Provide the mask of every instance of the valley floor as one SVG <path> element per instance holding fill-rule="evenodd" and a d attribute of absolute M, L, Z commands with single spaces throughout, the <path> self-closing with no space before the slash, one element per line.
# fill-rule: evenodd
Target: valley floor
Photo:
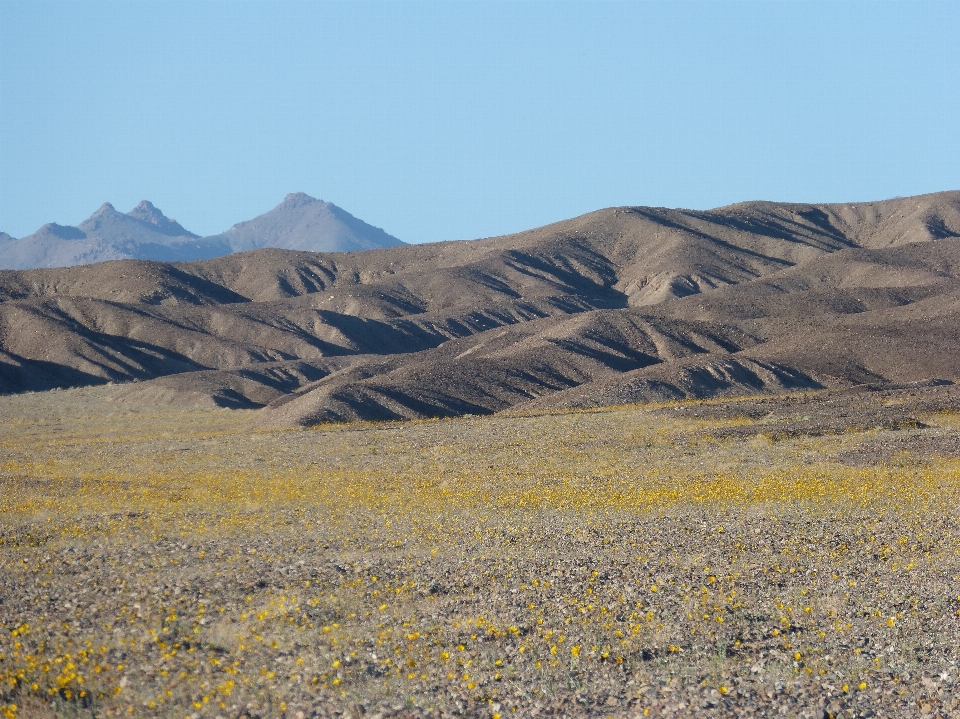
<path fill-rule="evenodd" d="M 257 430 L 248 411 L 133 409 L 111 402 L 116 386 L 0 397 L 0 715 L 11 717 L 77 716 L 270 717 L 793 716 L 960 716 L 960 418 L 951 386 L 635 406 L 592 411 L 479 417 L 400 423 L 325 425 L 303 430 Z"/>

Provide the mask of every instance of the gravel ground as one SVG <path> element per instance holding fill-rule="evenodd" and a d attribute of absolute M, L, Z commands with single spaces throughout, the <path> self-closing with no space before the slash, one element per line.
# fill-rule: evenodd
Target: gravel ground
<path fill-rule="evenodd" d="M 935 440 L 940 453 L 922 453 L 924 437 L 946 437 L 960 429 L 960 418 L 950 412 L 916 413 L 919 425 L 778 436 L 769 414 L 698 412 L 706 403 L 534 416 L 335 426 L 288 432 L 251 432 L 248 413 L 119 410 L 110 403 L 111 387 L 2 398 L 0 421 L 0 713 L 13 717 L 78 716 L 239 717 L 632 716 L 960 717 L 960 519 L 957 514 L 960 467 L 948 440 Z M 870 463 L 867 449 L 887 443 L 906 448 Z"/>

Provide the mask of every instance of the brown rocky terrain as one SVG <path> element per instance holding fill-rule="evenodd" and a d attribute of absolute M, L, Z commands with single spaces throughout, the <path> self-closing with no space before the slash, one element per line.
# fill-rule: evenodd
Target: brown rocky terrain
<path fill-rule="evenodd" d="M 129 383 L 115 401 L 176 403 L 187 406 L 264 407 L 261 423 L 280 426 L 344 420 L 410 418 L 590 407 L 647 401 L 915 382 L 960 376 L 958 337 L 960 302 L 960 191 L 878 202 L 829 205 L 750 202 L 704 212 L 636 207 L 611 208 L 512 236 L 330 254 L 264 249 L 190 263 L 119 261 L 71 268 L 0 272 L 0 391 L 8 393 L 107 383 Z"/>

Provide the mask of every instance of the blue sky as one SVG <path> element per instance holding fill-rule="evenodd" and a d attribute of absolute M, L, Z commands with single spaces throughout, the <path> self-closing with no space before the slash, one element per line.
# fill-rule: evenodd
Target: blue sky
<path fill-rule="evenodd" d="M 195 232 L 209 235 L 268 210 L 294 190 L 329 200 L 408 242 L 471 238 L 518 231 L 611 205 L 655 205 L 704 209 L 744 200 L 861 201 L 960 188 L 960 3 L 956 2 L 579 2 L 458 2 L 210 2 L 59 2 L 0 0 L 0 229 L 20 238 L 48 221 L 77 225 L 106 200 L 125 212 L 145 197 Z"/>

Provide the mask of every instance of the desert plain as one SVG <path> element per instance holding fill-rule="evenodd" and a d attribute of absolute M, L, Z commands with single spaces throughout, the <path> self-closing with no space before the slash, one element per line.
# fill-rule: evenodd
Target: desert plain
<path fill-rule="evenodd" d="M 309 428 L 265 429 L 252 422 L 258 411 L 132 406 L 116 401 L 124 388 L 113 385 L 7 396 L 0 405 L 0 711 L 6 716 L 306 717 L 751 716 L 828 717 L 944 717 L 960 715 L 960 493 L 960 417 L 955 384 L 921 383 L 894 388 L 874 388 L 401 422 L 329 424 Z"/>

